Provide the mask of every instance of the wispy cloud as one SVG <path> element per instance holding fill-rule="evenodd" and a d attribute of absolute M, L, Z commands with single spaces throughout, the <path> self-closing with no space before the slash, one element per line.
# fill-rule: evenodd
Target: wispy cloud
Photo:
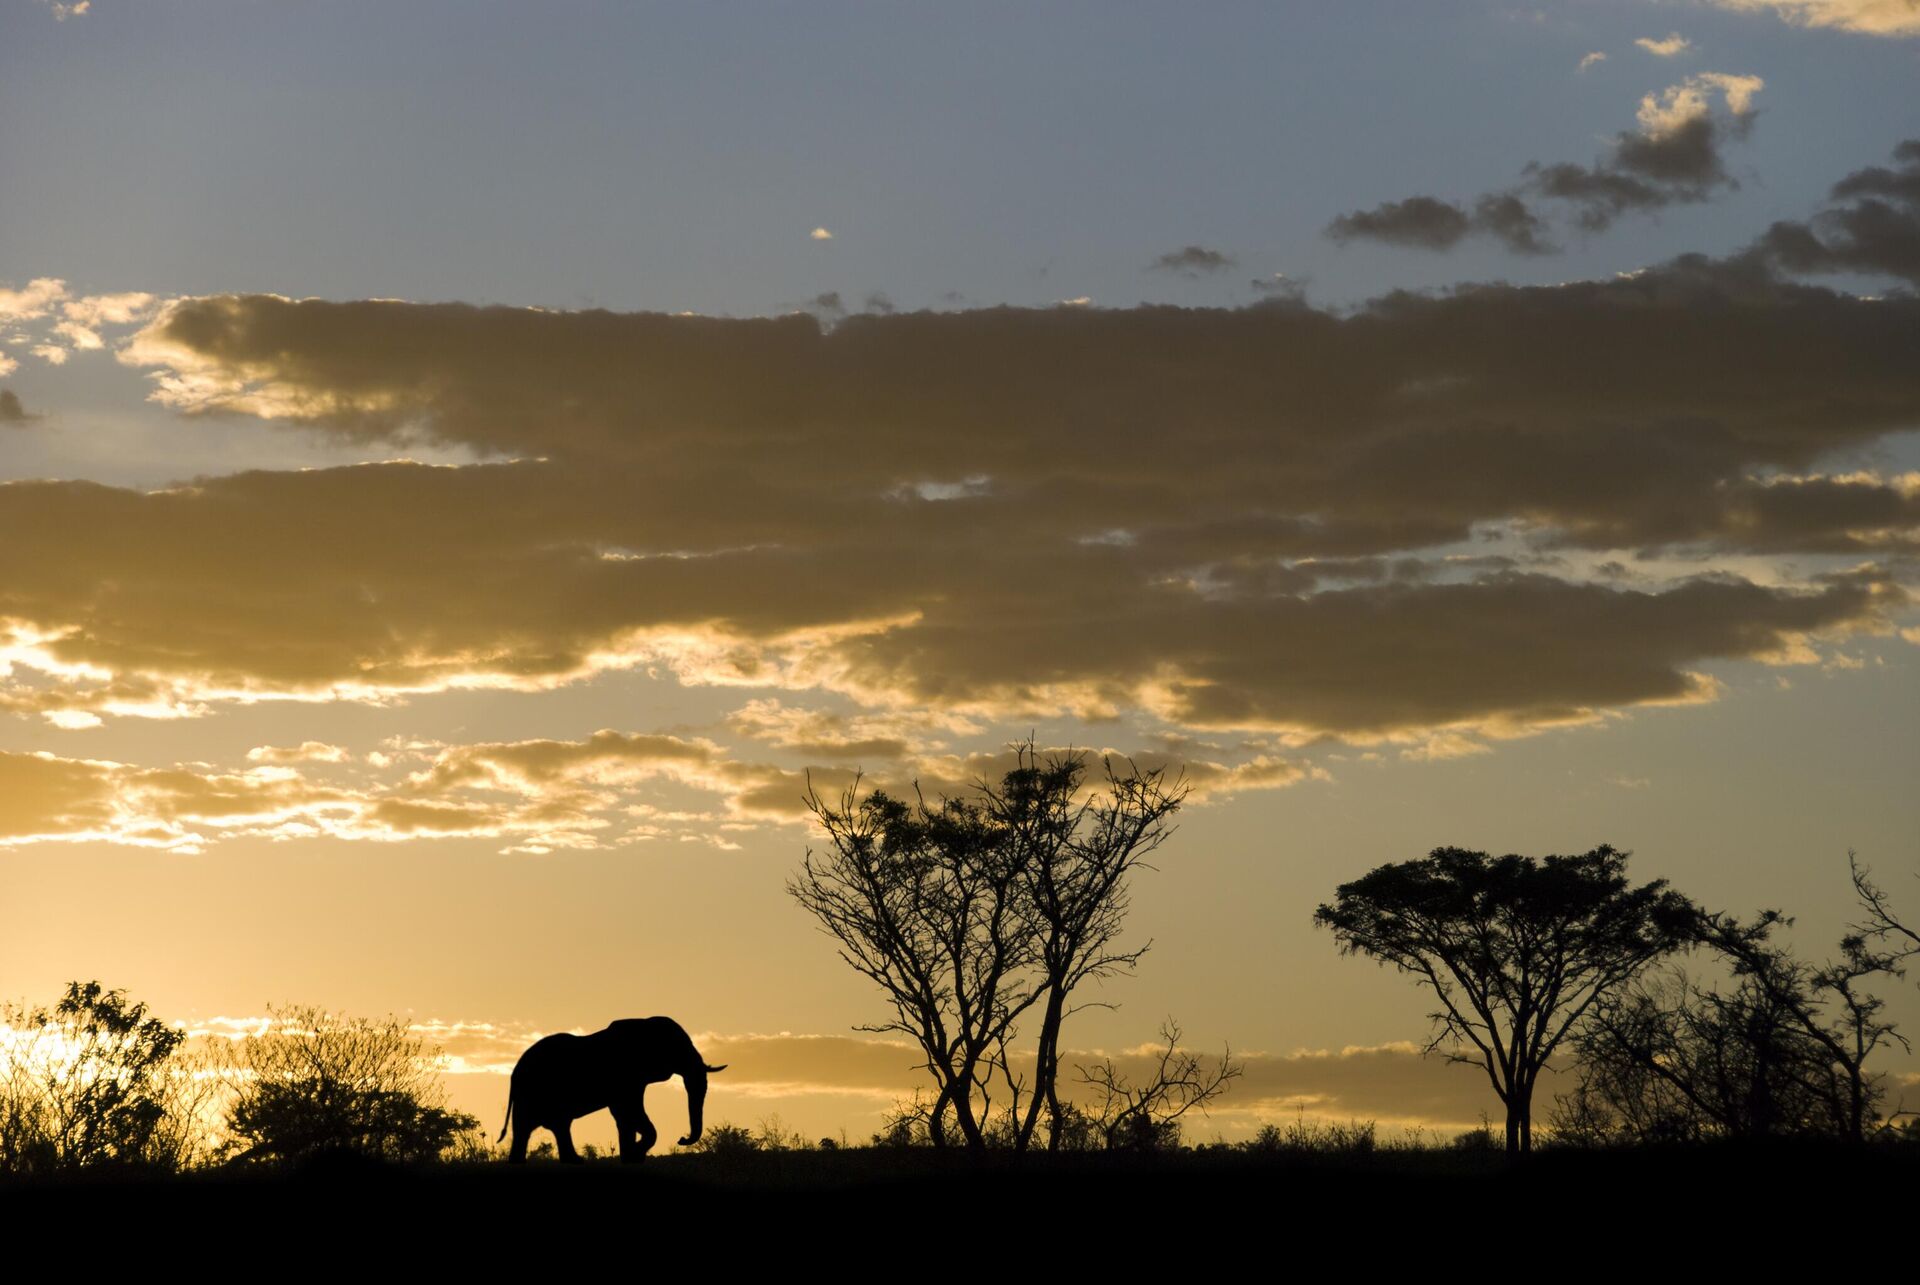
<path fill-rule="evenodd" d="M 1637 47 L 1657 57 L 1668 58 L 1679 56 L 1690 51 L 1692 47 L 1691 41 L 1677 33 L 1670 33 L 1667 37 L 1658 39 L 1646 37 L 1638 38 L 1634 42 Z"/>

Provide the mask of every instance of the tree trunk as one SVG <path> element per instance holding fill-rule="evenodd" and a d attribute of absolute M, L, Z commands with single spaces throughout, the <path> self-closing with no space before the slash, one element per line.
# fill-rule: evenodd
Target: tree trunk
<path fill-rule="evenodd" d="M 1051 1153 L 1059 1149 L 1061 1116 L 1057 1090 L 1059 1032 L 1063 1021 L 1065 997 L 1056 986 L 1050 990 L 1043 1015 L 1036 1056 L 1035 1082 L 1026 1118 L 1020 1131 L 1017 1146 L 1023 1152 L 1029 1144 L 1043 1105 L 1049 1113 L 1050 1128 L 1048 1149 Z"/>
<path fill-rule="evenodd" d="M 928 1130 L 930 1144 L 937 1148 L 944 1148 L 947 1144 L 944 1131 L 944 1117 L 952 1096 L 952 1087 L 949 1083 L 943 1086 L 928 1114 Z"/>

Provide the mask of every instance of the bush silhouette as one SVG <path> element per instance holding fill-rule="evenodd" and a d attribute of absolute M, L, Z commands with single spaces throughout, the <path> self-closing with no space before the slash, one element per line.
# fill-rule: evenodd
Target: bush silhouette
<path fill-rule="evenodd" d="M 204 1143 L 197 1111 L 210 1089 L 181 1051 L 186 1033 L 150 1015 L 145 1004 L 130 1002 L 123 991 L 106 989 L 98 981 L 73 981 L 51 1009 L 9 1005 L 0 1011 L 0 1173 L 35 1174 L 105 1166 L 139 1166 L 173 1171 L 193 1163 Z"/>
<path fill-rule="evenodd" d="M 299 1161 L 330 1153 L 348 1153 L 376 1159 L 407 1162 L 438 1158 L 479 1123 L 473 1116 L 447 1109 L 438 1077 L 439 1055 L 397 1018 L 371 1019 L 342 1017 L 314 1007 L 271 1008 L 268 1028 L 243 1040 L 231 1053 L 233 1096 L 227 1115 L 226 1155 L 240 1161 Z"/>

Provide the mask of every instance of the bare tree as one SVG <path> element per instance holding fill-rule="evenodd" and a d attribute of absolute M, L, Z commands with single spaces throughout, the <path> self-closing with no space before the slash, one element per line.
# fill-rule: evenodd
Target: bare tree
<path fill-rule="evenodd" d="M 1828 1069 L 1828 1095 L 1840 1135 L 1854 1141 L 1864 1140 L 1879 1094 L 1877 1079 L 1866 1067 L 1867 1059 L 1889 1041 L 1906 1047 L 1907 1042 L 1883 1016 L 1885 1001 L 1864 987 L 1876 975 L 1900 976 L 1899 954 L 1875 950 L 1861 933 L 1851 932 L 1841 939 L 1839 957 L 1816 969 L 1769 939 L 1774 927 L 1790 926 L 1793 920 L 1770 909 L 1748 924 L 1721 913 L 1706 917 L 1702 939 L 1729 960 L 1735 977 L 1749 982 L 1816 1049 Z"/>
<path fill-rule="evenodd" d="M 840 958 L 881 987 L 894 1010 L 891 1019 L 858 1029 L 905 1034 L 917 1042 L 937 1089 L 927 1128 L 935 1145 L 944 1145 L 946 1112 L 952 1109 L 966 1145 L 977 1150 L 987 1145 L 976 1106 L 1016 1019 L 1040 997 L 1028 974 L 1035 956 L 1019 903 L 1022 887 L 1016 855 L 1000 837 L 980 806 L 960 800 L 902 802 L 878 790 L 858 800 L 856 780 L 833 806 L 810 787 L 805 802 L 828 839 L 825 850 L 809 849 L 788 891 L 839 944 Z"/>
<path fill-rule="evenodd" d="M 1885 944 L 1888 948 L 1884 953 L 1891 964 L 1897 966 L 1907 959 L 1920 954 L 1920 932 L 1899 918 L 1892 909 L 1888 897 L 1870 878 L 1871 870 L 1859 862 L 1856 852 L 1849 850 L 1847 854 L 1852 884 L 1865 915 L 1864 921 L 1851 927 L 1865 941 Z"/>
<path fill-rule="evenodd" d="M 1126 949 L 1118 943 L 1130 905 L 1127 878 L 1173 832 L 1169 820 L 1188 794 L 1182 781 L 1167 782 L 1164 769 L 1141 770 L 1129 760 L 1123 774 L 1110 759 L 1103 762 L 1107 786 L 1103 792 L 1082 792 L 1087 756 L 1071 753 L 1042 761 L 1031 742 L 1018 748 L 1017 764 L 997 787 L 979 784 L 988 816 L 1000 827 L 1020 869 L 1029 931 L 1040 971 L 1041 1013 L 1031 1097 L 1015 1143 L 1020 1150 L 1030 1144 L 1043 1108 L 1049 1113 L 1049 1150 L 1059 1149 L 1063 1113 L 1058 1091 L 1061 1031 L 1067 1016 L 1098 1001 L 1073 1004 L 1073 995 L 1084 982 L 1132 970 L 1152 943 Z"/>
<path fill-rule="evenodd" d="M 1800 959 L 1772 935 L 1792 922 L 1775 910 L 1745 922 L 1724 914 L 1702 916 L 1697 937 L 1728 965 L 1730 985 L 1706 984 L 1677 969 L 1663 981 L 1634 987 L 1597 1005 L 1573 1045 L 1580 1058 L 1580 1080 L 1567 1116 L 1587 1132 L 1641 1141 L 1820 1136 L 1862 1141 L 1876 1117 L 1882 1082 L 1866 1065 L 1877 1049 L 1907 1042 L 1883 1015 L 1884 1001 L 1866 988 L 1872 977 L 1899 974 L 1899 955 L 1875 950 L 1858 931 L 1841 939 L 1839 959 L 1817 966 Z"/>
<path fill-rule="evenodd" d="M 1167 819 L 1185 797 L 1182 786 L 1166 784 L 1163 771 L 1106 765 L 1106 791 L 1084 791 L 1085 754 L 1043 755 L 1030 742 L 1018 748 L 1017 765 L 996 783 L 976 782 L 975 798 L 903 801 L 878 791 L 859 799 L 857 782 L 831 804 L 810 788 L 805 800 L 827 841 L 824 849 L 810 849 L 787 890 L 837 942 L 841 958 L 880 987 L 893 1009 L 890 1019 L 860 1029 L 904 1034 L 917 1042 L 937 1092 L 925 1121 L 928 1138 L 943 1146 L 949 1110 L 967 1147 L 980 1149 L 992 1139 L 1024 1150 L 1046 1110 L 1057 1134 L 1063 1111 L 1057 1088 L 1061 1031 L 1082 983 L 1131 968 L 1146 950 L 1118 945 L 1128 905 L 1127 876 L 1171 833 Z M 1031 1082 L 1015 1071 L 1020 1018 L 1038 1005 L 1040 1030 Z M 1006 1096 L 994 1117 L 995 1092 Z"/>
<path fill-rule="evenodd" d="M 1244 1073 L 1244 1066 L 1233 1061 L 1228 1047 L 1217 1062 L 1181 1047 L 1182 1028 L 1169 1016 L 1159 1032 L 1165 1045 L 1157 1050 L 1155 1065 L 1137 1081 L 1129 1079 L 1110 1058 L 1093 1067 L 1076 1067 L 1079 1080 L 1094 1092 L 1092 1121 L 1107 1150 L 1164 1150 L 1178 1144 L 1180 1118 L 1195 1109 L 1203 1112 Z"/>

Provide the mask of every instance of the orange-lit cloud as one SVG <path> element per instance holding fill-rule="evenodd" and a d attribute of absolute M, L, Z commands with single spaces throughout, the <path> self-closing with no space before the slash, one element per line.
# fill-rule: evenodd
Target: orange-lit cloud
<path fill-rule="evenodd" d="M 156 768 L 45 753 L 0 753 L 0 849 L 37 843 L 94 841 L 191 853 L 232 837 L 390 842 L 444 838 L 501 840 L 504 851 L 532 853 L 690 839 L 730 848 L 733 832 L 806 819 L 809 790 L 833 802 L 856 784 L 906 795 L 917 786 L 931 797 L 966 794 L 982 778 L 996 781 L 1014 765 L 1014 753 L 915 756 L 902 749 L 852 768 L 843 762 L 791 767 L 739 758 L 711 739 L 606 730 L 577 741 L 542 739 L 456 745 L 420 744 L 373 752 L 358 762 L 339 746 L 314 741 L 291 747 L 256 747 L 239 770 L 195 763 Z M 1100 751 L 1089 760 L 1089 786 L 1099 783 L 1103 756 L 1185 780 L 1196 803 L 1214 795 L 1286 787 L 1325 773 L 1263 752 L 1231 764 L 1155 751 Z M 665 790 L 691 791 L 704 805 L 673 807 Z"/>
<path fill-rule="evenodd" d="M 1804 26 L 1831 28 L 1863 34 L 1893 37 L 1920 35 L 1920 8 L 1911 0 L 1710 0 L 1721 8 L 1757 12 L 1772 12 L 1791 22 Z"/>

